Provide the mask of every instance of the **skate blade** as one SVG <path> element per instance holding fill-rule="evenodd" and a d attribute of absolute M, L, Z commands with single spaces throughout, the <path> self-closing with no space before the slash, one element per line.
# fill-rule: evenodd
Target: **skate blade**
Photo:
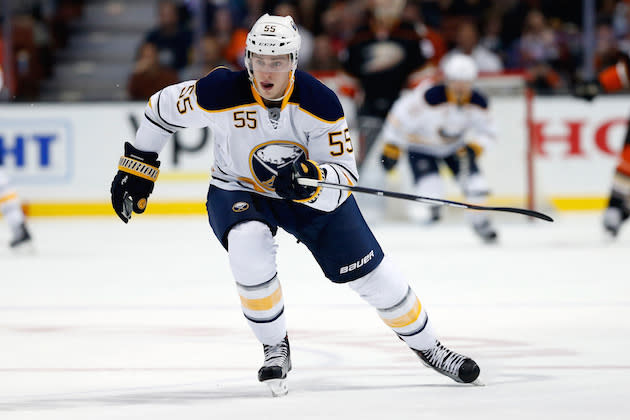
<path fill-rule="evenodd" d="M 288 391 L 288 383 L 286 379 L 271 379 L 264 382 L 269 388 L 271 392 L 273 397 L 279 397 L 287 395 Z"/>
<path fill-rule="evenodd" d="M 485 386 L 487 385 L 478 378 L 469 384 L 479 386 Z"/>
<path fill-rule="evenodd" d="M 31 256 L 36 254 L 36 250 L 31 240 L 26 242 L 22 243 L 10 248 L 10 252 L 14 255 L 17 256 Z"/>

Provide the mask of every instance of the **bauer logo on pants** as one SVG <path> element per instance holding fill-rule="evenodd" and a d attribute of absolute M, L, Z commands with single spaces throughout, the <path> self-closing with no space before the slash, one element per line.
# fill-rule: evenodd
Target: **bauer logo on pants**
<path fill-rule="evenodd" d="M 369 262 L 374 256 L 374 250 L 371 250 L 368 254 L 358 261 L 355 262 L 349 265 L 341 267 L 340 270 L 339 274 L 344 274 L 355 270 L 361 267 Z"/>
<path fill-rule="evenodd" d="M 235 212 L 241 212 L 245 211 L 249 208 L 249 204 L 246 202 L 244 202 L 240 201 L 242 202 L 237 202 L 233 204 L 232 209 Z"/>

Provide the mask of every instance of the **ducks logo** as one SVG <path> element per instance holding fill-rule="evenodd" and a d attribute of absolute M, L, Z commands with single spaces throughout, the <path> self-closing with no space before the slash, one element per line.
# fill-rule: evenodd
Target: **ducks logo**
<path fill-rule="evenodd" d="M 250 154 L 250 169 L 256 183 L 266 191 L 274 191 L 274 182 L 279 170 L 291 164 L 303 154 L 307 154 L 303 146 L 295 142 L 278 140 L 261 144 L 254 148 Z"/>

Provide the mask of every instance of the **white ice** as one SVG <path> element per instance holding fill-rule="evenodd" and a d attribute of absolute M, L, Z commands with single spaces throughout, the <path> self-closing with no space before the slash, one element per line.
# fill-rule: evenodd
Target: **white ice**
<path fill-rule="evenodd" d="M 35 256 L 16 256 L 0 246 L 0 420 L 29 419 L 277 419 L 627 419 L 630 414 L 630 270 L 630 227 L 613 243 L 604 242 L 599 214 L 559 215 L 557 223 L 526 223 L 520 215 L 500 220 L 501 245 L 483 247 L 465 224 L 447 223 L 429 228 L 402 223 L 375 223 L 374 230 L 384 248 L 402 268 L 433 321 L 444 344 L 478 360 L 486 387 L 463 386 L 424 367 L 379 319 L 375 312 L 346 287 L 328 282 L 304 246 L 285 234 L 279 234 L 279 274 L 283 286 L 294 367 L 289 380 L 289 395 L 274 399 L 255 377 L 263 352 L 241 315 L 239 299 L 229 271 L 226 254 L 215 239 L 205 217 L 135 217 L 128 226 L 112 218 L 34 219 L 31 223 L 36 249 Z M 8 241 L 7 229 L 0 225 L 0 243 Z"/>

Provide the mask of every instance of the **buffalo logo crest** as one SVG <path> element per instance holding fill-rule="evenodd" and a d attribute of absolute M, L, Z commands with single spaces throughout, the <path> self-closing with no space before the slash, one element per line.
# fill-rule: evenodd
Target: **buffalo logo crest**
<path fill-rule="evenodd" d="M 250 168 L 255 181 L 259 186 L 268 191 L 274 191 L 274 182 L 277 175 L 278 171 L 287 166 L 293 164 L 302 154 L 306 154 L 304 147 L 297 143 L 289 141 L 282 141 L 278 140 L 264 143 L 254 148 L 250 155 Z"/>

